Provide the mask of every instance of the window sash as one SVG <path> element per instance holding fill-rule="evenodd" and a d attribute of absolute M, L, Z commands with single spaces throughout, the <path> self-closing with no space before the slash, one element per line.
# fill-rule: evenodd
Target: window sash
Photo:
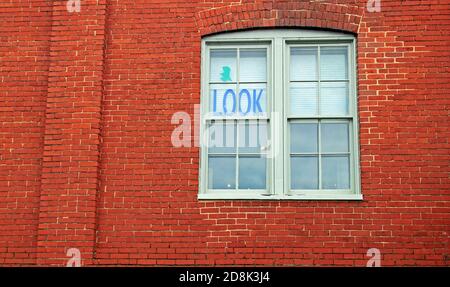
<path fill-rule="evenodd" d="M 356 96 L 355 98 L 356 89 L 354 80 L 355 76 L 354 55 L 354 41 L 346 43 L 335 43 L 320 40 L 316 42 L 286 42 L 284 46 L 285 59 L 284 64 L 284 71 L 285 75 L 284 80 L 285 85 L 284 100 L 284 132 L 285 136 L 284 155 L 284 192 L 289 196 L 309 196 L 313 197 L 318 194 L 325 194 L 331 197 L 338 197 L 341 195 L 359 194 L 359 173 L 354 170 L 358 168 L 357 160 L 359 160 L 358 151 L 357 135 Z M 328 189 L 322 188 L 322 161 L 323 155 L 328 155 L 320 150 L 321 143 L 319 138 L 318 147 L 319 149 L 317 154 L 318 160 L 318 179 L 319 181 L 317 189 L 291 189 L 292 172 L 291 167 L 290 136 L 290 123 L 309 123 L 327 123 L 348 123 L 349 128 L 348 135 L 349 150 L 347 154 L 349 157 L 349 189 Z M 320 104 L 321 82 L 344 82 L 348 83 L 347 99 L 348 101 L 347 114 L 335 115 L 324 115 L 319 112 Z M 289 86 L 292 82 L 297 83 L 301 83 L 316 82 L 318 87 L 317 106 L 318 112 L 314 115 L 291 115 L 289 108 L 291 98 Z M 321 58 L 320 51 L 321 47 L 347 47 L 347 80 L 322 80 L 320 72 L 321 64 L 320 62 Z M 290 73 L 291 57 L 291 48 L 310 48 L 317 47 L 317 58 L 316 69 L 318 73 L 316 81 L 291 81 Z M 320 128 L 319 126 L 318 136 L 320 139 Z M 328 153 L 331 155 L 338 153 Z"/>
<path fill-rule="evenodd" d="M 324 117 L 329 118 L 353 118 L 356 111 L 352 107 L 352 101 L 351 82 L 353 73 L 352 60 L 351 62 L 352 54 L 352 47 L 350 43 L 330 43 L 328 42 L 322 43 L 318 42 L 314 44 L 310 43 L 285 43 L 285 47 L 284 52 L 286 56 L 284 61 L 285 69 L 285 77 L 284 82 L 288 84 L 285 85 L 284 102 L 288 103 L 285 107 L 285 113 L 288 118 L 320 118 Z M 332 80 L 321 80 L 321 49 L 329 47 L 337 48 L 342 47 L 347 49 L 347 64 L 346 62 L 347 78 L 344 80 L 340 79 Z M 290 111 L 291 100 L 290 87 L 294 83 L 317 83 L 316 110 L 315 114 L 301 115 L 292 115 Z M 347 96 L 348 105 L 346 114 L 330 114 L 326 115 L 321 113 L 321 108 L 322 87 L 321 83 L 348 83 Z M 291 51 L 296 48 L 303 49 L 313 48 L 317 50 L 316 55 L 317 60 L 315 64 L 317 76 L 315 80 L 291 80 L 291 66 L 292 62 Z"/>
<path fill-rule="evenodd" d="M 227 119 L 221 121 L 223 125 L 227 125 L 232 124 L 235 132 L 233 133 L 236 137 L 233 141 L 234 147 L 234 151 L 222 152 L 211 152 L 208 145 L 206 148 L 206 154 L 208 162 L 208 171 L 209 169 L 209 158 L 226 157 L 234 158 L 235 162 L 235 180 L 234 182 L 235 188 L 229 189 L 209 188 L 209 174 L 208 177 L 208 190 L 212 192 L 219 192 L 242 191 L 263 193 L 267 193 L 270 188 L 269 174 L 271 167 L 270 159 L 267 152 L 262 150 L 256 152 L 239 150 L 247 146 L 241 147 L 241 134 L 239 129 L 245 126 L 247 119 L 231 120 Z M 253 158 L 256 157 L 261 158 L 266 160 L 265 165 L 266 165 L 265 172 L 266 184 L 266 189 L 254 188 L 250 189 L 246 188 L 240 188 L 240 163 L 242 158 Z M 266 146 L 270 141 L 270 122 L 268 119 L 265 124 L 267 128 L 266 133 L 267 141 Z M 259 131 L 258 131 L 257 146 L 260 144 Z M 249 125 L 254 125 L 254 122 L 249 122 Z M 257 126 L 253 129 L 259 129 L 261 127 Z M 210 136 L 208 135 L 208 141 L 210 140 Z M 222 141 L 223 145 L 227 142 Z M 262 144 L 260 148 L 264 148 Z M 258 126 L 261 123 L 257 122 Z M 226 126 L 221 128 L 226 129 Z"/>
<path fill-rule="evenodd" d="M 270 127 L 271 123 L 270 118 L 270 114 L 272 102 L 271 97 L 272 93 L 270 89 L 271 77 L 271 45 L 267 43 L 242 44 L 230 43 L 224 43 L 217 45 L 210 45 L 206 47 L 206 71 L 202 71 L 203 79 L 207 79 L 207 90 L 206 105 L 206 113 L 202 111 L 202 124 L 206 127 L 214 120 L 221 120 L 224 122 L 234 122 L 236 125 L 236 148 L 235 153 L 227 153 L 223 155 L 235 157 L 235 188 L 231 189 L 215 189 L 209 188 L 209 178 L 208 174 L 209 166 L 209 160 L 211 156 L 219 156 L 223 153 L 210 153 L 207 147 L 203 157 L 206 157 L 205 167 L 206 173 L 204 177 L 206 192 L 211 193 L 224 194 L 228 193 L 251 194 L 266 194 L 270 192 L 271 188 L 270 180 L 271 180 L 270 172 L 272 169 L 271 159 L 267 157 L 265 152 L 255 153 L 250 153 L 239 151 L 239 143 L 240 137 L 238 127 L 247 120 L 254 120 L 267 121 L 267 132 L 269 142 L 271 136 Z M 226 82 L 226 84 L 232 84 L 236 86 L 236 91 L 238 91 L 241 84 L 266 84 L 266 100 L 265 104 L 266 108 L 265 113 L 259 114 L 244 115 L 240 114 L 238 107 L 236 114 L 226 115 L 215 115 L 209 110 L 211 106 L 210 102 L 211 98 L 209 90 L 211 85 L 224 84 L 224 82 L 210 81 L 211 50 L 228 50 L 231 49 L 236 49 L 236 70 L 235 81 Z M 241 69 L 240 64 L 240 58 L 241 50 L 265 49 L 266 53 L 266 81 L 240 82 L 240 77 L 239 73 Z M 266 177 L 265 189 L 253 188 L 255 189 L 242 189 L 239 184 L 240 174 L 240 159 L 243 157 L 255 156 L 258 155 L 266 160 L 265 179 Z M 201 98 L 204 102 L 205 97 Z M 206 129 L 202 128 L 203 132 Z"/>
<path fill-rule="evenodd" d="M 354 162 L 354 155 L 353 150 L 355 149 L 354 144 L 354 137 L 352 120 L 334 119 L 309 119 L 305 120 L 301 119 L 288 120 L 286 134 L 287 132 L 287 143 L 285 155 L 285 160 L 289 166 L 287 169 L 288 194 L 320 192 L 332 192 L 330 193 L 338 192 L 353 193 L 352 178 L 356 175 L 352 172 L 355 167 Z M 323 179 L 322 174 L 322 160 L 324 156 L 349 156 L 349 188 L 345 189 L 330 189 L 322 188 L 323 184 L 322 183 Z M 303 156 L 315 156 L 318 160 L 318 189 L 295 189 L 291 188 L 291 182 L 292 178 L 291 169 L 291 160 L 292 156 L 296 157 Z M 301 124 L 308 123 L 318 124 L 317 137 L 318 137 L 317 146 L 317 152 L 291 152 L 290 148 L 291 142 L 290 124 L 295 124 L 300 122 Z M 348 144 L 348 152 L 322 152 L 321 125 L 324 124 L 341 124 L 344 123 L 348 125 L 348 132 L 347 136 Z"/>

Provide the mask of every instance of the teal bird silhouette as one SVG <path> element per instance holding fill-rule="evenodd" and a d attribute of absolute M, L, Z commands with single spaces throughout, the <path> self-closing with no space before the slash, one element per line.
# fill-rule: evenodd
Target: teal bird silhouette
<path fill-rule="evenodd" d="M 231 81 L 231 77 L 230 72 L 231 74 L 231 68 L 228 66 L 223 66 L 222 68 L 222 72 L 220 73 L 221 79 L 223 82 L 230 81 Z"/>

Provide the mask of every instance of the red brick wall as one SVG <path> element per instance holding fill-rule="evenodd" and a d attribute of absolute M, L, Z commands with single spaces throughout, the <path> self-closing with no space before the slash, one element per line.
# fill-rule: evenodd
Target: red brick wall
<path fill-rule="evenodd" d="M 0 4 L 0 136 L 0 265 L 65 265 L 67 248 L 80 248 L 83 265 L 197 264 L 306 265 L 366 265 L 368 248 L 379 248 L 383 265 L 449 265 L 450 246 L 449 116 L 450 72 L 450 0 L 408 1 L 381 0 L 381 12 L 368 13 L 365 1 L 213 1 L 83 0 L 80 13 L 68 13 L 65 1 L 25 0 Z M 199 148 L 173 148 L 170 139 L 174 127 L 169 120 L 176 111 L 192 112 L 200 100 L 200 37 L 212 33 L 257 27 L 315 27 L 348 31 L 357 35 L 361 161 L 362 202 L 308 201 L 197 201 Z"/>
<path fill-rule="evenodd" d="M 0 184 L 0 264 L 34 264 L 36 260 L 37 228 L 39 217 L 39 210 L 45 112 L 48 83 L 49 53 L 51 22 L 51 9 L 48 2 L 44 0 L 34 1 L 1 1 L 0 6 Z"/>

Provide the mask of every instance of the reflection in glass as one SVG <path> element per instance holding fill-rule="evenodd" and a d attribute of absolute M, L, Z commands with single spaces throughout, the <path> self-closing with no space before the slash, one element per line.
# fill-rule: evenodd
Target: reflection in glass
<path fill-rule="evenodd" d="M 235 189 L 236 187 L 235 180 L 236 182 L 236 166 L 235 162 L 236 158 L 233 156 L 210 156 L 208 164 L 208 189 Z"/>
<path fill-rule="evenodd" d="M 268 140 L 268 130 L 269 126 L 267 120 L 246 120 L 239 123 L 238 128 L 238 132 L 239 144 L 238 142 L 239 153 L 260 153 L 262 148 L 267 146 Z"/>
<path fill-rule="evenodd" d="M 214 120 L 208 125 L 207 130 L 209 135 L 208 142 L 208 153 L 236 153 L 236 143 L 237 139 L 236 132 L 236 123 L 232 120 Z"/>
<path fill-rule="evenodd" d="M 317 140 L 318 142 L 317 131 L 317 124 L 313 123 L 307 123 L 303 124 L 295 123 L 290 123 L 290 129 L 291 151 L 293 153 L 314 153 L 318 152 L 318 147 Z"/>
<path fill-rule="evenodd" d="M 318 189 L 318 158 L 315 156 L 295 156 L 291 158 L 291 189 Z"/>
<path fill-rule="evenodd" d="M 349 170 L 349 156 L 322 156 L 322 189 L 350 189 Z"/>
<path fill-rule="evenodd" d="M 266 158 L 255 156 L 249 157 L 251 156 L 239 156 L 239 189 L 266 189 Z"/>
<path fill-rule="evenodd" d="M 349 138 L 348 123 L 322 123 L 321 126 L 321 148 L 322 152 L 349 152 Z"/>

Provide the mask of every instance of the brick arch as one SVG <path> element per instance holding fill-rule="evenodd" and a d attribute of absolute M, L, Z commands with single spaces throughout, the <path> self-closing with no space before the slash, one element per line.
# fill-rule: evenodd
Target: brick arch
<path fill-rule="evenodd" d="M 275 27 L 306 27 L 325 28 L 349 32 L 357 34 L 363 12 L 363 8 L 353 5 L 342 5 L 333 3 L 301 2 L 289 2 L 287 3 L 273 3 L 243 4 L 210 9 L 201 11 L 196 14 L 196 19 L 199 31 L 202 36 L 222 32 L 254 28 Z"/>

